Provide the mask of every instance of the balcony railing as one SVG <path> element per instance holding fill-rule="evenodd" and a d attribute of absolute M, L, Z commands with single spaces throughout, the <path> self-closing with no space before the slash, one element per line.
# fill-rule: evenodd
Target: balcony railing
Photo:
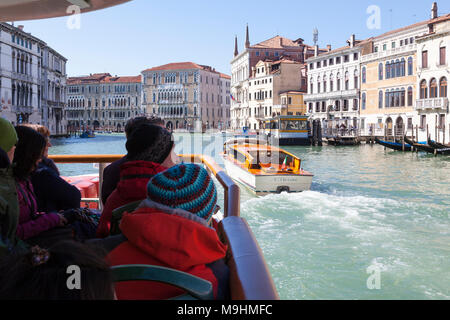
<path fill-rule="evenodd" d="M 448 98 L 446 98 L 440 97 L 442 98 L 421 99 L 416 100 L 416 105 L 415 109 L 418 111 L 429 109 L 436 110 L 448 110 L 449 103 Z"/>
<path fill-rule="evenodd" d="M 362 55 L 361 60 L 362 64 L 363 63 L 370 61 L 384 58 L 392 55 L 409 52 L 411 51 L 415 52 L 416 50 L 416 43 L 415 43 L 407 45 L 398 47 L 393 49 L 387 50 L 380 50 L 380 51 L 365 55 Z M 378 48 L 381 49 L 383 48 Z"/>
<path fill-rule="evenodd" d="M 13 109 L 14 112 L 19 113 L 31 113 L 29 114 L 33 113 L 33 107 L 31 106 L 14 106 Z"/>
<path fill-rule="evenodd" d="M 342 99 L 347 97 L 351 98 L 352 97 L 359 97 L 359 89 L 351 89 L 347 90 L 340 90 L 322 93 L 316 93 L 304 95 L 304 102 L 311 101 L 324 100 L 328 99 L 333 100 L 337 100 Z"/>

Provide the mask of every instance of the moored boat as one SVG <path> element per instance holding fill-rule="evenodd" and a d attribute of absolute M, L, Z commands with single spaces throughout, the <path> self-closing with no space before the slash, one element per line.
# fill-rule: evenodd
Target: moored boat
<path fill-rule="evenodd" d="M 83 132 L 80 136 L 80 138 L 95 138 L 95 134 L 93 132 L 89 131 L 87 131 Z"/>
<path fill-rule="evenodd" d="M 450 155 L 450 145 L 444 144 L 439 143 L 432 140 L 431 140 L 429 136 L 427 140 L 429 145 L 435 149 L 434 154 L 437 155 L 437 154 L 444 155 Z"/>
<path fill-rule="evenodd" d="M 411 151 L 412 149 L 411 145 L 406 143 L 403 145 L 402 143 L 392 142 L 381 140 L 377 138 L 375 138 L 376 143 L 377 143 L 385 147 L 398 151 Z"/>
<path fill-rule="evenodd" d="M 435 149 L 435 148 L 432 147 L 425 142 L 416 142 L 412 140 L 405 136 L 404 139 L 405 143 L 409 144 L 410 145 L 419 151 L 421 151 L 429 153 L 434 153 Z"/>
<path fill-rule="evenodd" d="M 431 137 L 428 137 L 427 141 L 429 145 L 433 147 L 433 148 L 440 149 L 445 149 L 450 148 L 450 145 L 446 144 L 439 143 L 434 141 L 429 138 Z"/>
<path fill-rule="evenodd" d="M 263 141 L 255 139 L 231 139 L 224 144 L 224 151 L 223 155 L 225 168 L 229 176 L 247 187 L 252 191 L 258 195 L 264 195 L 270 193 L 279 193 L 284 191 L 291 192 L 301 192 L 310 189 L 313 176 L 312 174 L 303 170 L 301 166 L 301 160 L 297 157 L 282 149 L 269 145 Z"/>

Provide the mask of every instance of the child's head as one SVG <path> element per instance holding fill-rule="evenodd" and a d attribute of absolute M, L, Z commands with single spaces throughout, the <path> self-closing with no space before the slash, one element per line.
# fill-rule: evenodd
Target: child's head
<path fill-rule="evenodd" d="M 28 300 L 114 300 L 114 289 L 111 272 L 109 266 L 104 259 L 104 254 L 89 246 L 72 241 L 63 241 L 46 250 L 35 246 L 27 252 L 14 254 L 4 258 L 0 264 L 0 300 L 11 299 Z M 80 276 L 78 281 L 76 275 Z M 78 290 L 78 282 L 80 287 Z"/>
<path fill-rule="evenodd" d="M 127 157 L 129 161 L 135 161 L 139 160 L 148 161 L 171 167 L 176 164 L 172 160 L 174 154 L 174 143 L 172 134 L 167 130 L 157 125 L 147 124 L 144 123 L 135 129 L 128 137 L 126 144 L 126 148 L 128 152 Z"/>
<path fill-rule="evenodd" d="M 217 192 L 214 183 L 205 168 L 195 164 L 179 164 L 169 169 L 154 176 L 148 183 L 147 188 L 148 198 L 158 203 L 174 208 L 179 208 L 190 212 L 205 219 L 209 224 L 216 208 L 217 198 Z"/>

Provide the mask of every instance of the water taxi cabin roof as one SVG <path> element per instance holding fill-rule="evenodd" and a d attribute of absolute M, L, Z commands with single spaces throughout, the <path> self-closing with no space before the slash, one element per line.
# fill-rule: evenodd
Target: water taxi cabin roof
<path fill-rule="evenodd" d="M 251 152 L 277 152 L 283 154 L 285 154 L 291 156 L 296 159 L 297 159 L 301 160 L 296 156 L 280 148 L 268 145 L 245 144 L 244 144 L 238 144 L 234 145 L 231 145 L 230 147 L 239 151 L 249 156 Z"/>
<path fill-rule="evenodd" d="M 70 15 L 74 13 L 68 9 L 71 5 L 75 5 L 79 7 L 81 13 L 84 13 L 102 9 L 124 3 L 131 0 L 0 0 L 0 21 L 17 21 L 41 19 L 58 17 Z"/>

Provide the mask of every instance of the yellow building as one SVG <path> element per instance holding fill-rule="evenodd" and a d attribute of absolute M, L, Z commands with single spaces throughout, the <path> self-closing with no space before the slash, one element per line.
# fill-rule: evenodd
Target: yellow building
<path fill-rule="evenodd" d="M 415 109 L 417 77 L 417 49 L 416 38 L 428 33 L 428 26 L 431 20 L 427 20 L 399 29 L 391 31 L 369 40 L 362 51 L 361 64 L 361 108 L 360 112 L 361 126 L 361 135 L 365 136 L 402 135 L 413 129 L 413 119 L 417 117 Z"/>
<path fill-rule="evenodd" d="M 306 105 L 304 102 L 304 92 L 300 91 L 289 91 L 287 92 L 280 93 L 281 106 L 281 110 L 277 111 L 278 115 L 306 115 Z"/>

